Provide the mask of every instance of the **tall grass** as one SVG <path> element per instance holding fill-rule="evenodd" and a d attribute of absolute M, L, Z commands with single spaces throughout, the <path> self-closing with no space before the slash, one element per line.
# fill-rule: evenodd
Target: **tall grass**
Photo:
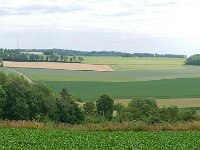
<path fill-rule="evenodd" d="M 42 123 L 31 121 L 0 121 L 0 127 L 3 128 L 22 128 L 41 129 L 57 129 L 75 131 L 200 131 L 200 121 L 191 122 L 177 123 L 172 124 L 166 123 L 159 124 L 149 125 L 143 122 L 126 122 L 120 123 L 110 122 L 95 124 L 84 124 L 78 125 L 62 124 L 46 123 Z"/>

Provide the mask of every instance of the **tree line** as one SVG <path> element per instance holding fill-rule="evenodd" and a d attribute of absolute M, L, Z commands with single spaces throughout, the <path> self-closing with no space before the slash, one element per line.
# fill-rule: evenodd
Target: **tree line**
<path fill-rule="evenodd" d="M 127 121 L 142 121 L 148 124 L 169 123 L 185 122 L 192 121 L 200 120 L 200 117 L 197 112 L 198 109 L 189 108 L 187 109 L 180 109 L 176 106 L 166 107 L 159 108 L 154 98 L 134 98 L 126 107 L 120 104 L 114 104 L 112 99 L 107 95 L 102 95 L 99 100 L 95 103 L 91 102 L 86 102 L 83 107 L 84 111 L 86 115 L 85 116 L 86 122 L 95 123 L 105 122 L 105 120 L 110 120 L 114 122 L 119 122 L 121 123 Z M 113 115 L 113 111 L 115 111 L 117 115 Z M 97 118 L 98 115 L 100 115 L 98 119 Z M 100 117 L 104 116 L 104 118 Z"/>
<path fill-rule="evenodd" d="M 109 51 L 81 51 L 77 50 L 61 49 L 57 49 L 53 48 L 55 49 L 49 49 L 48 51 L 51 51 L 56 54 L 61 55 L 65 55 L 72 56 L 70 55 L 83 56 L 105 56 L 122 57 L 153 57 L 158 57 L 175 58 L 186 58 L 186 55 L 169 54 L 165 54 L 149 53 L 129 53 L 125 52 Z M 43 52 L 47 51 L 46 49 L 35 49 L 23 50 L 23 49 L 20 51 L 40 52 L 44 53 Z"/>
<path fill-rule="evenodd" d="M 58 62 L 75 63 L 79 63 L 83 61 L 83 57 L 77 57 L 77 56 L 73 54 L 74 55 L 68 55 L 60 54 L 62 55 L 57 54 L 50 50 L 47 50 L 42 53 L 44 54 L 36 54 L 32 52 L 25 51 L 17 49 L 0 49 L 0 59 L 4 61 L 12 61 L 29 62 Z"/>

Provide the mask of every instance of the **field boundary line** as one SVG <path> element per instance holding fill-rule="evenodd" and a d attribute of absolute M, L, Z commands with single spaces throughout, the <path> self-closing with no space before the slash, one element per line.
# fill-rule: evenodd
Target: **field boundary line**
<path fill-rule="evenodd" d="M 7 70 L 14 72 L 24 77 L 29 83 L 33 83 L 33 81 L 25 75 L 15 70 L 13 70 L 9 68 L 6 67 Z"/>

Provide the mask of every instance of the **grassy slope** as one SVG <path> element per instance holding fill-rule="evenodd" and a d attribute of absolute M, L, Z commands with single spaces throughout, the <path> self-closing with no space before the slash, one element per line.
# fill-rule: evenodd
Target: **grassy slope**
<path fill-rule="evenodd" d="M 75 149 L 114 149 L 118 150 L 127 149 L 153 149 L 151 150 L 160 149 L 177 149 L 198 150 L 200 147 L 199 139 L 200 137 L 200 132 L 72 132 L 61 130 L 24 129 L 16 129 L 0 128 L 0 149 L 19 149 L 23 150 L 32 149 L 66 149 L 70 150 Z"/>

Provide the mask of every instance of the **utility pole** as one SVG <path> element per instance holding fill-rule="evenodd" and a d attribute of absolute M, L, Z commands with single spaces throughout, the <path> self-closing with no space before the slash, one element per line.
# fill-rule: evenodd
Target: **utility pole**
<path fill-rule="evenodd" d="M 17 49 L 19 49 L 19 37 L 17 33 Z"/>

